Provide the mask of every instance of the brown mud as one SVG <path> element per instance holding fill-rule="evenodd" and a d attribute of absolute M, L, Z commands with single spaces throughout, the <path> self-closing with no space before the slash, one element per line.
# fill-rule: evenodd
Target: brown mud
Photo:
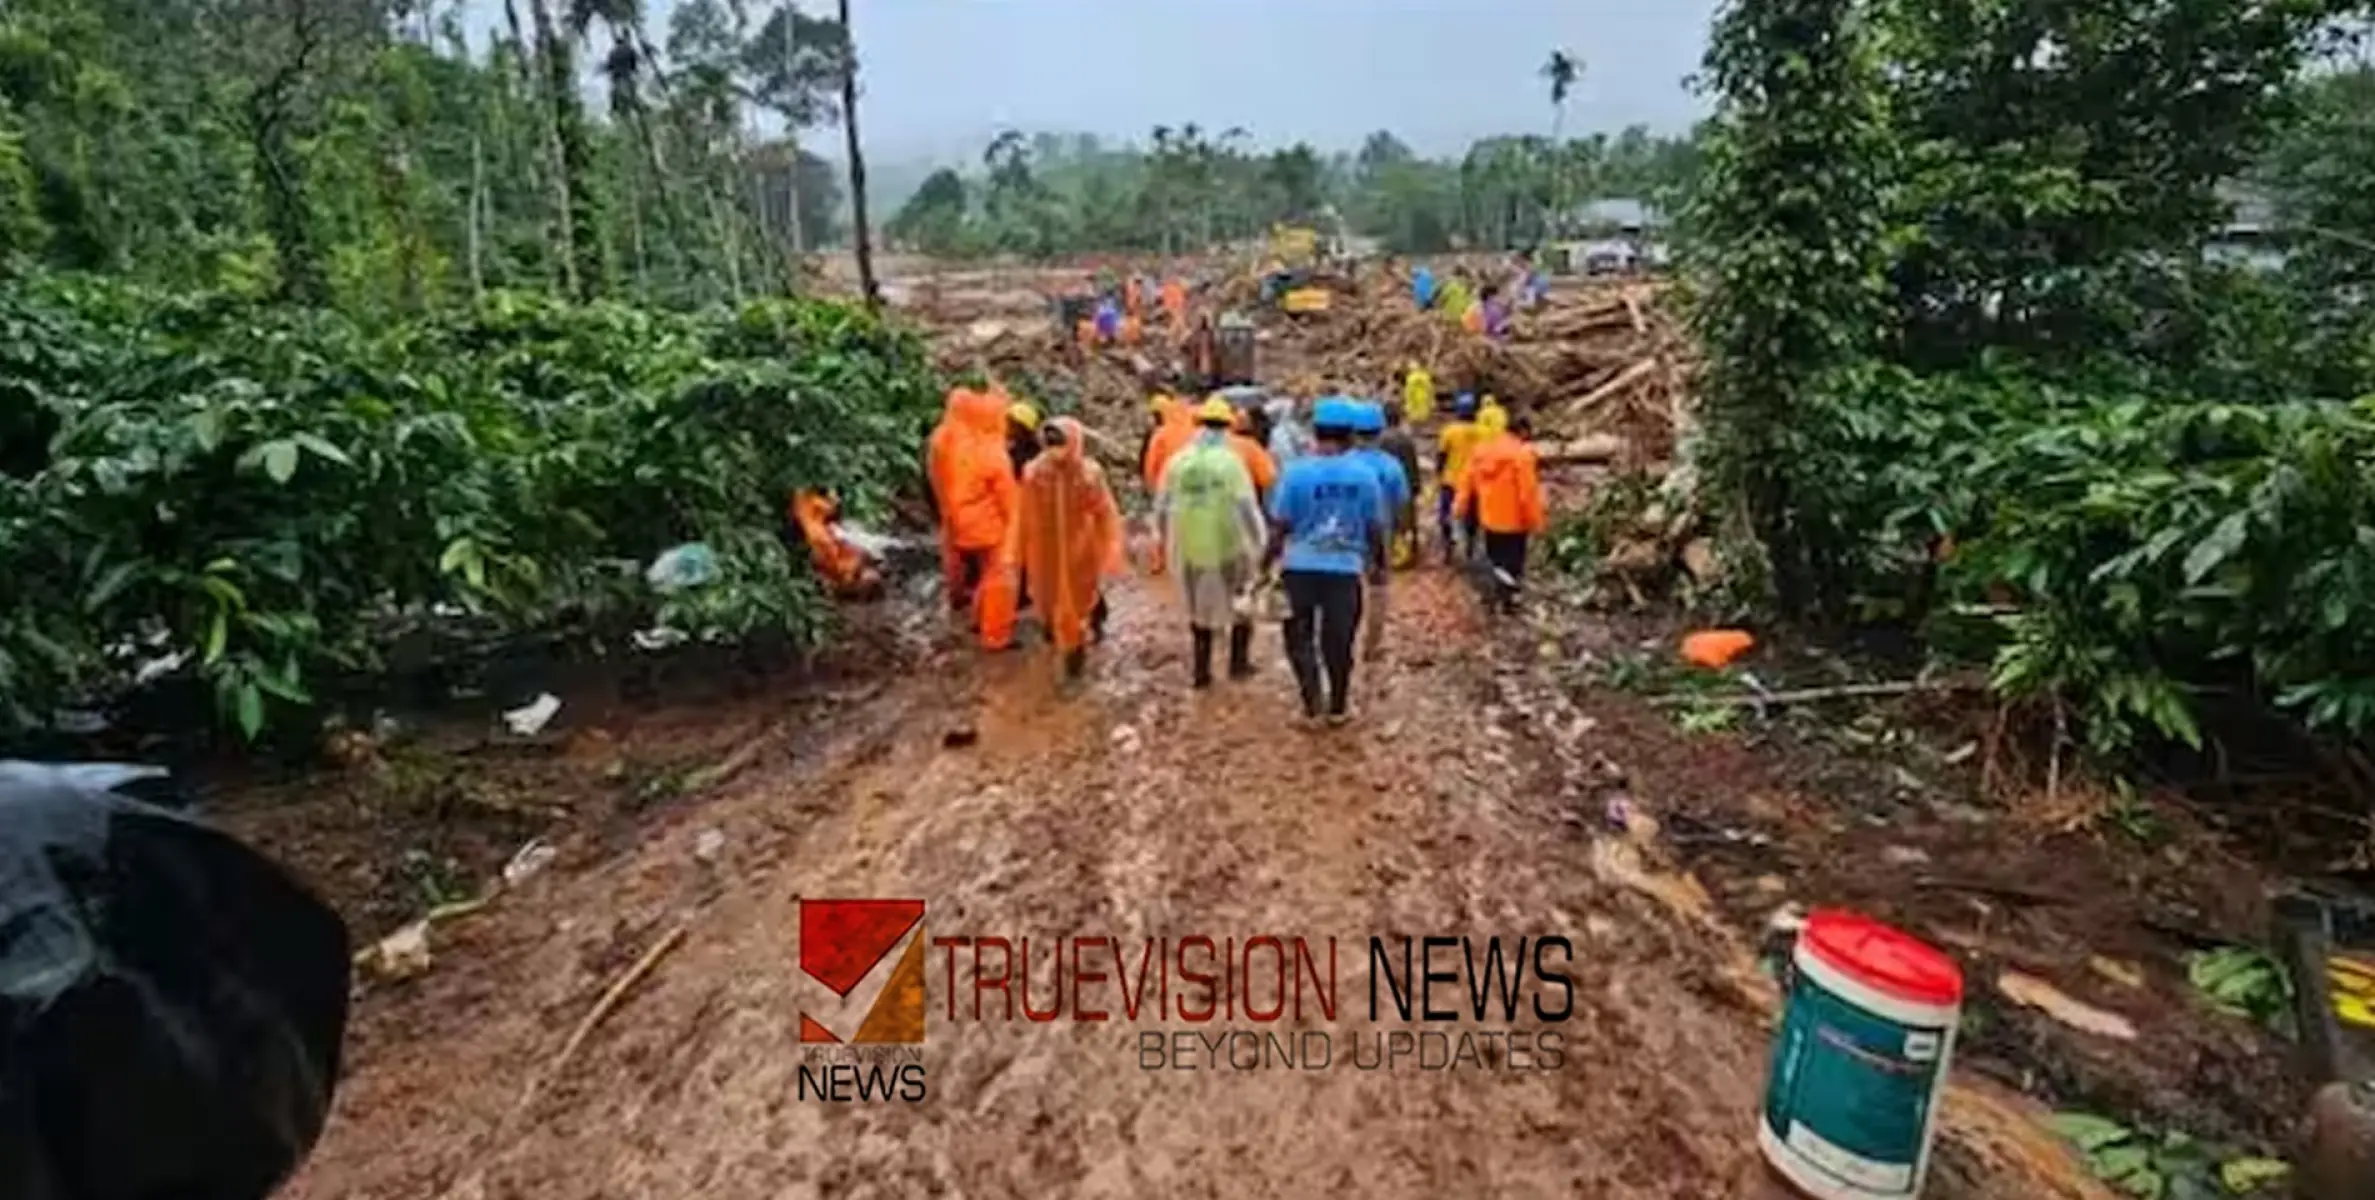
<path fill-rule="evenodd" d="M 478 913 L 438 926 L 438 962 L 425 977 L 364 992 L 350 1042 L 351 1065 L 328 1137 L 287 1194 L 301 1198 L 901 1195 L 1572 1195 L 1660 1197 L 1757 1194 L 1751 1125 L 1762 1082 L 1771 997 L 1742 943 L 1718 920 L 1663 901 L 1655 850 L 1576 819 L 1573 762 L 1626 749 L 1614 734 L 1563 736 L 1558 702 L 1523 718 L 1524 665 L 1497 657 L 1462 586 L 1440 568 L 1399 582 L 1387 663 L 1362 677 L 1354 727 L 1312 734 L 1290 728 L 1291 690 L 1273 629 L 1262 632 L 1257 679 L 1198 695 L 1185 688 L 1184 635 L 1157 580 L 1119 587 L 1115 628 L 1085 696 L 1059 701 L 1045 653 L 937 652 L 875 696 L 781 715 L 822 735 L 795 753 L 777 753 L 618 841 L 572 826 L 558 864 Z M 1575 1008 L 1558 1068 L 1463 1063 L 1454 1070 L 1142 1070 L 1132 1024 L 950 1020 L 942 964 L 931 962 L 925 1101 L 837 1105 L 799 1096 L 797 1013 L 815 988 L 796 965 L 800 897 L 919 896 L 937 935 L 1335 936 L 1345 951 L 1339 1033 L 1367 1030 L 1367 936 L 1564 933 L 1575 941 Z M 2095 1195 L 2047 1139 L 2024 1132 L 2013 1101 L 1989 1091 L 1957 1098 L 1933 1196 Z M 678 924 L 690 932 L 556 1076 L 546 1079 L 571 1031 L 625 966 Z M 951 725 L 971 725 L 979 742 L 949 748 Z M 724 848 L 706 860 L 695 849 L 711 830 Z"/>

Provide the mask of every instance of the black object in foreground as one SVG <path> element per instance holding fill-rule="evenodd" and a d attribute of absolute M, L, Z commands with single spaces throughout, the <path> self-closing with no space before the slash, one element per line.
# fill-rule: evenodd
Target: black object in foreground
<path fill-rule="evenodd" d="M 350 963 L 347 932 L 338 915 L 267 858 L 205 823 L 113 790 L 144 776 L 140 769 L 0 762 L 0 1200 L 262 1200 L 290 1175 L 320 1137 L 337 1079 L 348 1004 Z"/>

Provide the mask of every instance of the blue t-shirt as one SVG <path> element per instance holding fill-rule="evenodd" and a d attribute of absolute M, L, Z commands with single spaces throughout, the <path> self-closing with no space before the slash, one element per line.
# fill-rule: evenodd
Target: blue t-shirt
<path fill-rule="evenodd" d="M 1284 570 L 1361 575 L 1368 560 L 1371 538 L 1386 529 L 1385 495 L 1376 470 L 1368 463 L 1347 454 L 1300 457 L 1284 467 L 1272 495 L 1272 516 L 1288 528 L 1282 563 Z"/>
<path fill-rule="evenodd" d="M 1390 453 L 1376 446 L 1360 446 L 1348 452 L 1348 456 L 1371 467 L 1377 475 L 1389 515 L 1388 524 L 1392 524 L 1391 516 L 1410 502 L 1412 494 L 1412 485 L 1401 462 Z"/>

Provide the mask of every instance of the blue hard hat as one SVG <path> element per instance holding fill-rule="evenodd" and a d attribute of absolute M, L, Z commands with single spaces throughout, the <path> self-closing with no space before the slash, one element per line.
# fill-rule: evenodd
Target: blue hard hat
<path fill-rule="evenodd" d="M 1451 408 L 1455 414 L 1464 416 L 1473 414 L 1477 408 L 1477 399 L 1473 393 L 1462 392 L 1455 397 Z"/>
<path fill-rule="evenodd" d="M 1346 396 L 1334 395 L 1320 398 L 1314 406 L 1312 424 L 1315 429 L 1322 428 L 1352 430 L 1360 427 L 1362 419 L 1359 403 Z"/>
<path fill-rule="evenodd" d="M 1367 434 L 1382 433 L 1386 427 L 1385 416 L 1383 405 L 1375 401 L 1355 401 L 1358 412 L 1357 422 L 1354 427 L 1356 432 Z"/>

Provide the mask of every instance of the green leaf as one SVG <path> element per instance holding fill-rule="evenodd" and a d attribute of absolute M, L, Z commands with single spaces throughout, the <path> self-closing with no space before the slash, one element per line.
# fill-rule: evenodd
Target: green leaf
<path fill-rule="evenodd" d="M 353 461 L 346 453 L 334 444 L 310 432 L 303 432 L 293 435 L 292 440 L 307 451 L 319 457 L 344 465 L 352 465 Z"/>
<path fill-rule="evenodd" d="M 225 418 L 222 409 L 210 408 L 201 410 L 191 419 L 191 428 L 194 439 L 202 451 L 210 454 L 219 448 L 225 434 Z"/>
<path fill-rule="evenodd" d="M 2290 1178 L 2292 1167 L 2284 1160 L 2262 1157 L 2245 1157 L 2227 1161 L 2219 1167 L 2220 1182 L 2232 1193 L 2244 1194 L 2281 1184 Z"/>
<path fill-rule="evenodd" d="M 2223 519 L 2186 555 L 2183 566 L 2185 580 L 2189 585 L 2200 583 L 2241 549 L 2249 534 L 2245 514 L 2236 511 Z"/>
<path fill-rule="evenodd" d="M 2106 1180 L 2117 1183 L 2153 1173 L 2153 1155 L 2151 1147 L 2129 1141 L 2106 1147 L 2089 1155 L 2090 1168 L 2099 1176 Z"/>
<path fill-rule="evenodd" d="M 298 464 L 298 447 L 293 441 L 278 440 L 267 444 L 263 448 L 261 461 L 267 475 L 276 483 L 286 484 L 293 476 Z"/>
<path fill-rule="evenodd" d="M 254 684 L 242 684 L 239 689 L 237 704 L 237 717 L 241 730 L 248 740 L 253 741 L 262 730 L 264 719 L 264 695 Z"/>
<path fill-rule="evenodd" d="M 2048 1121 L 2048 1126 L 2059 1135 L 2075 1144 L 2079 1149 L 2090 1153 L 2126 1140 L 2132 1136 L 2131 1130 L 2105 1118 L 2081 1112 L 2055 1113 Z"/>
<path fill-rule="evenodd" d="M 84 608 L 86 613 L 97 613 L 143 575 L 147 564 L 143 561 L 137 560 L 119 563 L 108 569 L 95 584 L 85 598 Z"/>
<path fill-rule="evenodd" d="M 228 611 L 218 607 L 212 616 L 204 646 L 203 663 L 211 665 L 221 660 L 226 647 L 228 631 Z"/>

